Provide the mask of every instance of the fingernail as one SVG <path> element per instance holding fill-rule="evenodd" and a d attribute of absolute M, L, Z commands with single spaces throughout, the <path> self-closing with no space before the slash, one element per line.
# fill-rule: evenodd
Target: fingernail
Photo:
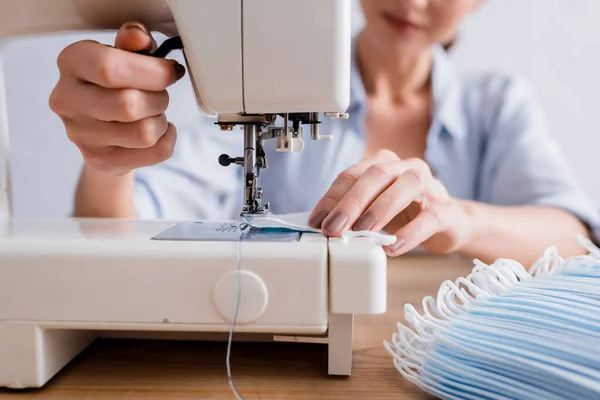
<path fill-rule="evenodd" d="M 323 221 L 327 216 L 328 212 L 324 210 L 320 210 L 312 215 L 309 220 L 309 225 L 317 229 L 320 229 Z"/>
<path fill-rule="evenodd" d="M 359 220 L 354 224 L 353 229 L 353 230 L 358 231 L 366 231 L 371 230 L 377 221 L 377 219 L 378 219 L 376 214 L 372 212 L 367 212 L 359 218 Z"/>
<path fill-rule="evenodd" d="M 400 250 L 402 246 L 406 243 L 406 240 L 403 238 L 398 238 L 396 242 L 388 247 L 388 250 L 393 253 L 395 253 Z"/>
<path fill-rule="evenodd" d="M 176 81 L 180 80 L 184 76 L 186 72 L 186 68 L 182 65 L 181 64 L 176 62 L 174 65 L 174 66 Z"/>
<path fill-rule="evenodd" d="M 127 22 L 123 27 L 125 30 L 136 29 L 141 31 L 146 34 L 149 34 L 148 30 L 146 28 L 142 23 L 134 21 L 130 21 L 132 22 Z"/>
<path fill-rule="evenodd" d="M 324 225 L 323 229 L 331 234 L 336 234 L 340 233 L 345 226 L 348 220 L 348 216 L 346 214 L 339 211 L 334 212 L 328 219 L 328 220 Z"/>

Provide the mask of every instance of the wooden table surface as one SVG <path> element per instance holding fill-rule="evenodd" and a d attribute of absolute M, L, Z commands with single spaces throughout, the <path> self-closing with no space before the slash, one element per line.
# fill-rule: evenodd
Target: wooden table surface
<path fill-rule="evenodd" d="M 417 388 L 405 381 L 393 366 L 392 359 L 382 346 L 382 340 L 390 340 L 398 321 L 403 321 L 403 304 L 411 303 L 417 307 L 424 296 L 436 294 L 440 284 L 445 280 L 467 275 L 473 267 L 469 260 L 452 257 L 410 256 L 389 261 L 388 284 L 388 312 L 383 316 L 356 317 L 355 326 L 353 375 L 348 378 L 327 377 L 327 348 L 320 344 L 259 343 L 233 343 L 231 366 L 236 387 L 244 399 L 432 399 Z M 17 392 L 0 389 L 0 399 L 20 400 L 31 399 L 205 399 L 234 399 L 228 384 L 225 365 L 226 343 L 204 342 L 103 339 L 97 341 L 64 369 L 42 389 Z"/>

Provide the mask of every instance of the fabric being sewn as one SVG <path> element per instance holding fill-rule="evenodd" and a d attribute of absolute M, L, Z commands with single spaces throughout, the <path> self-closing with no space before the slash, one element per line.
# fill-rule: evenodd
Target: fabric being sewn
<path fill-rule="evenodd" d="M 293 213 L 291 214 L 275 215 L 273 214 L 265 216 L 246 218 L 245 221 L 250 225 L 257 228 L 283 228 L 301 232 L 323 233 L 321 229 L 315 229 L 308 225 L 309 213 Z M 347 231 L 341 234 L 341 238 L 356 237 L 371 237 L 377 239 L 381 245 L 386 246 L 394 244 L 397 240 L 396 236 L 379 232 L 365 231 Z"/>

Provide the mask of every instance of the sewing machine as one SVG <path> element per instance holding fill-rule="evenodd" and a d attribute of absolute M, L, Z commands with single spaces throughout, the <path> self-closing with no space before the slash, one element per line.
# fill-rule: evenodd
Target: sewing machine
<path fill-rule="evenodd" d="M 0 387 L 19 388 L 41 387 L 97 337 L 170 338 L 226 338 L 235 319 L 235 335 L 256 335 L 280 341 L 325 343 L 328 347 L 330 375 L 351 375 L 354 315 L 386 312 L 386 256 L 377 240 L 366 238 L 327 238 L 319 234 L 254 228 L 238 221 L 138 221 L 75 219 L 25 219 L 11 216 L 10 176 L 8 159 L 9 139 L 5 98 L 0 79 L 0 297 Z M 276 140 L 278 152 L 302 151 L 305 140 L 329 140 L 319 132 L 319 118 L 344 118 L 349 99 L 351 0 L 5 0 L 0 0 L 0 39 L 81 30 L 118 29 L 125 21 L 138 20 L 171 38 L 150 56 L 163 57 L 182 47 L 201 111 L 214 116 L 226 135 L 237 125 L 243 128 L 244 146 L 239 155 L 223 155 L 217 161 L 225 168 L 241 167 L 244 171 L 244 206 L 239 212 L 244 219 L 266 214 L 270 208 L 260 188 L 260 170 L 268 166 L 262 147 L 265 140 Z M 315 63 L 304 62 L 309 54 Z"/>

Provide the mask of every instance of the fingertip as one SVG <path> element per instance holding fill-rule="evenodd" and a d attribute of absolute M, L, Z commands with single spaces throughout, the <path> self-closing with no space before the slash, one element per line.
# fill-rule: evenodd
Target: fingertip
<path fill-rule="evenodd" d="M 177 139 L 177 130 L 176 126 L 172 122 L 168 122 L 168 126 L 167 130 L 166 135 L 168 135 L 171 140 L 176 141 Z"/>
<path fill-rule="evenodd" d="M 173 66 L 175 73 L 175 80 L 176 82 L 180 80 L 184 77 L 186 73 L 186 69 L 185 66 L 184 66 L 178 62 L 175 61 Z"/>
<path fill-rule="evenodd" d="M 392 257 L 393 258 L 401 256 L 407 253 L 408 252 L 403 250 L 397 251 L 392 251 L 388 248 L 390 247 L 383 247 L 384 251 L 388 257 Z"/>
<path fill-rule="evenodd" d="M 151 34 L 150 33 L 147 27 L 141 22 L 136 20 L 132 20 L 125 23 L 119 28 L 119 33 L 124 32 L 131 30 L 139 30 L 149 36 Z"/>
<path fill-rule="evenodd" d="M 324 210 L 315 210 L 311 215 L 308 222 L 309 226 L 316 229 L 320 229 L 322 224 L 324 220 L 327 216 L 328 215 L 328 211 Z"/>
<path fill-rule="evenodd" d="M 163 162 L 169 160 L 173 155 L 175 150 L 177 139 L 177 134 L 175 125 L 169 122 L 167 131 L 165 134 L 154 147 L 157 154 L 156 156 L 159 162 Z"/>
<path fill-rule="evenodd" d="M 395 257 L 395 255 L 390 251 L 388 247 L 383 247 L 384 253 L 385 251 L 386 256 L 391 257 Z"/>
<path fill-rule="evenodd" d="M 349 215 L 342 211 L 333 211 L 323 220 L 322 227 L 324 233 L 328 236 L 332 237 L 336 237 L 340 236 L 344 229 L 347 225 L 349 221 Z"/>
<path fill-rule="evenodd" d="M 384 248 L 385 251 L 388 256 L 395 257 L 400 255 L 406 252 L 405 248 L 407 243 L 405 238 L 397 235 L 397 239 L 396 242 Z"/>
<path fill-rule="evenodd" d="M 149 31 L 145 26 L 145 25 L 138 21 L 132 21 L 124 24 L 117 33 L 115 41 L 115 47 L 120 49 L 134 52 L 146 50 L 151 50 L 154 44 L 154 41 Z"/>
<path fill-rule="evenodd" d="M 372 211 L 368 211 L 362 215 L 354 224 L 352 229 L 356 231 L 369 231 L 373 229 L 379 220 L 378 215 Z"/>
<path fill-rule="evenodd" d="M 174 123 L 169 122 L 169 126 L 168 133 L 172 134 L 171 135 L 171 137 L 173 149 L 176 147 L 178 139 L 178 133 L 176 125 L 172 124 Z"/>

